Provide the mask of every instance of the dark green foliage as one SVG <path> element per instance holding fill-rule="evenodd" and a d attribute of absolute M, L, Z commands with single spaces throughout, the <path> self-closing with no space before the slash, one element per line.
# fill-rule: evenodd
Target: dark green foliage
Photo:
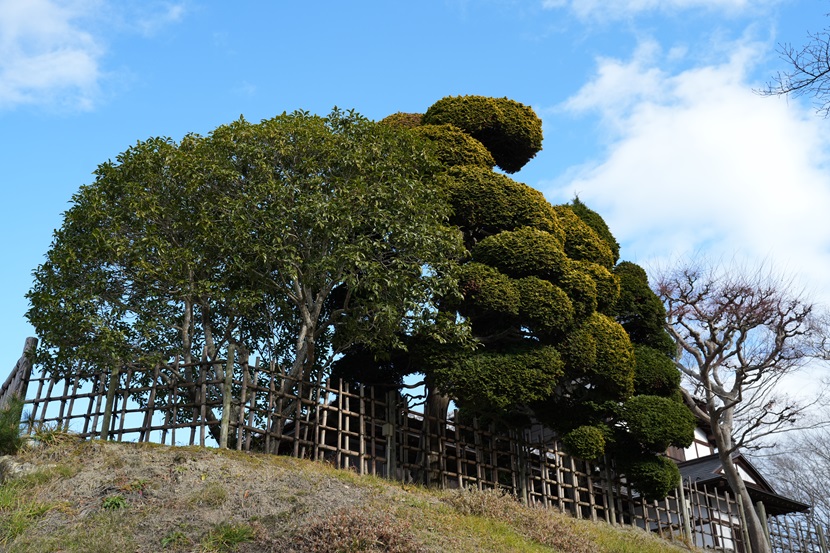
<path fill-rule="evenodd" d="M 662 499 L 671 493 L 680 483 L 680 473 L 676 464 L 668 458 L 660 456 L 653 456 L 635 461 L 623 466 L 626 477 L 639 492 L 649 501 Z"/>
<path fill-rule="evenodd" d="M 474 350 L 475 344 L 470 339 L 467 333 L 459 333 L 456 312 L 444 311 L 437 313 L 433 326 L 423 327 L 409 335 L 401 335 L 401 346 L 396 348 L 386 348 L 378 350 L 364 344 L 358 344 L 348 349 L 333 365 L 332 378 L 342 378 L 354 384 L 373 385 L 377 391 L 398 390 L 403 383 L 403 378 L 414 373 L 424 373 L 429 380 L 435 369 L 459 364 L 464 359 Z M 505 317 L 502 315 L 490 315 L 494 318 Z M 481 316 L 486 322 L 487 316 Z"/>
<path fill-rule="evenodd" d="M 570 268 L 562 277 L 558 283 L 561 288 L 567 293 L 572 302 L 574 309 L 575 318 L 581 320 L 586 318 L 596 311 L 598 303 L 597 292 L 597 282 L 587 274 L 581 271 Z"/>
<path fill-rule="evenodd" d="M 596 341 L 588 326 L 583 324 L 569 333 L 566 337 L 558 346 L 560 352 L 567 369 L 568 374 L 573 376 L 582 377 L 590 371 L 596 366 L 597 353 L 596 348 Z"/>
<path fill-rule="evenodd" d="M 619 297 L 620 291 L 620 285 L 618 277 L 602 266 L 595 263 L 584 261 L 576 261 L 571 263 L 572 270 L 584 273 L 591 277 L 596 285 L 597 310 L 605 314 L 613 315 L 615 306 Z"/>
<path fill-rule="evenodd" d="M 514 281 L 494 268 L 480 263 L 470 263 L 462 266 L 460 278 L 460 289 L 464 298 L 462 312 L 469 317 L 474 317 L 482 315 L 515 316 L 519 314 L 520 296 Z"/>
<path fill-rule="evenodd" d="M 541 121 L 531 108 L 513 100 L 505 98 L 494 98 L 478 96 L 457 96 L 443 98 L 431 106 L 424 115 L 423 120 L 424 124 L 451 124 L 463 130 L 484 144 L 494 157 L 498 166 L 508 173 L 513 173 L 519 170 L 541 150 L 542 138 Z"/>
<path fill-rule="evenodd" d="M 671 357 L 676 354 L 676 349 L 673 341 L 663 327 L 666 315 L 664 306 L 660 300 L 649 287 L 648 279 L 644 270 L 636 264 L 629 262 L 621 262 L 614 268 L 614 272 L 620 279 L 620 296 L 614 310 L 615 317 L 630 335 L 633 342 L 646 345 Z"/>
<path fill-rule="evenodd" d="M 514 407 L 549 397 L 563 374 L 563 365 L 558 353 L 553 347 L 542 346 L 533 348 L 524 347 L 498 352 L 476 352 L 457 364 L 437 369 L 435 373 L 435 381 L 440 389 L 458 400 L 462 408 L 493 414 L 493 410 L 508 412 Z"/>
<path fill-rule="evenodd" d="M 569 453 L 580 458 L 591 461 L 596 460 L 604 454 L 606 446 L 606 440 L 604 431 L 600 428 L 586 425 L 578 427 L 565 435 L 562 440 L 564 446 Z"/>
<path fill-rule="evenodd" d="M 429 139 L 434 145 L 434 153 L 439 161 L 446 167 L 461 165 L 472 165 L 482 167 L 490 170 L 495 165 L 495 161 L 489 151 L 477 140 L 452 125 L 447 124 L 443 125 L 424 125 L 417 128 L 415 132 Z"/>
<path fill-rule="evenodd" d="M 11 455 L 16 453 L 22 445 L 22 439 L 20 433 L 20 425 L 24 403 L 23 399 L 17 396 L 11 396 L 0 411 L 0 455 Z"/>
<path fill-rule="evenodd" d="M 423 114 L 398 112 L 386 117 L 380 121 L 380 123 L 406 128 L 414 128 L 419 127 L 422 123 Z"/>
<path fill-rule="evenodd" d="M 639 395 L 631 398 L 625 403 L 623 417 L 627 424 L 630 434 L 649 451 L 665 451 L 669 446 L 688 447 L 693 441 L 696 422 L 694 417 L 687 407 L 683 404 L 666 397 L 646 395 Z"/>
<path fill-rule="evenodd" d="M 578 328 L 570 333 L 559 347 L 569 376 L 586 379 L 592 384 L 591 391 L 599 400 L 613 399 L 618 400 L 625 399 L 633 393 L 634 368 L 634 359 L 633 348 L 626 334 L 620 325 L 602 314 L 595 312 Z"/>
<path fill-rule="evenodd" d="M 602 217 L 596 212 L 587 207 L 577 196 L 573 201 L 565 206 L 569 208 L 585 223 L 594 230 L 597 235 L 610 247 L 613 257 L 614 264 L 619 260 L 620 246 Z"/>
<path fill-rule="evenodd" d="M 481 240 L 472 250 L 473 260 L 496 267 L 502 272 L 514 278 L 522 278 L 528 276 L 534 276 L 558 282 L 568 270 L 569 262 L 556 237 L 550 233 L 529 227 L 525 227 L 514 231 L 505 231 Z"/>
<path fill-rule="evenodd" d="M 565 232 L 564 250 L 572 260 L 593 262 L 610 269 L 614 266 L 614 257 L 608 244 L 589 226 L 578 217 L 570 207 L 561 205 L 553 207 Z"/>
<path fill-rule="evenodd" d="M 633 348 L 628 336 L 620 325 L 608 317 L 599 313 L 594 313 L 588 320 L 585 326 L 593 337 L 596 343 L 596 363 L 591 369 L 595 377 L 591 379 L 598 383 L 600 390 L 604 388 L 615 397 L 625 398 L 633 392 L 634 366 L 635 362 Z"/>
<path fill-rule="evenodd" d="M 676 393 L 681 382 L 681 375 L 671 359 L 663 353 L 643 344 L 634 344 L 636 362 L 635 369 L 635 391 L 640 394 L 654 395 L 668 397 Z"/>
<path fill-rule="evenodd" d="M 450 200 L 454 213 L 449 222 L 460 227 L 468 244 L 475 244 L 476 241 L 504 230 L 512 230 L 523 227 L 532 227 L 552 233 L 561 241 L 564 241 L 564 233 L 553 208 L 539 191 L 482 167 L 467 166 L 451 168 L 448 174 L 450 180 L 448 184 Z"/>
<path fill-rule="evenodd" d="M 207 137 L 189 135 L 178 144 L 160 137 L 139 143 L 97 169 L 95 182 L 77 192 L 43 264 L 36 271 L 28 316 L 41 338 L 40 359 L 52 373 L 80 366 L 103 366 L 200 357 L 205 347 L 211 360 L 223 356 L 232 340 L 289 370 L 293 377 L 327 375 L 330 360 L 353 343 L 371 344 L 377 351 L 400 345 L 401 334 L 432 324 L 438 301 L 455 292 L 455 260 L 464 253 L 460 232 L 447 226 L 450 210 L 437 179 L 445 170 L 429 153 L 429 143 L 412 131 L 369 121 L 355 113 L 336 110 L 325 118 L 298 111 L 253 124 L 243 119 L 217 128 Z"/>
<path fill-rule="evenodd" d="M 664 313 L 641 268 L 629 263 L 616 264 L 620 246 L 601 217 L 576 198 L 569 205 L 552 207 L 538 191 L 492 171 L 492 159 L 483 154 L 482 143 L 503 170 L 516 171 L 539 150 L 527 131 L 536 128 L 541 143 L 541 130 L 531 109 L 509 100 L 478 97 L 452 97 L 436 102 L 421 119 L 400 114 L 390 117 L 399 124 L 417 127 L 415 132 L 433 141 L 438 159 L 447 171 L 438 176 L 453 210 L 449 222 L 461 229 L 470 259 L 458 271 L 462 300 L 442 300 L 448 321 L 462 321 L 470 327 L 476 348 L 460 347 L 430 338 L 402 337 L 407 349 L 394 354 L 354 357 L 350 361 L 357 371 L 363 362 L 379 370 L 362 369 L 361 379 L 387 374 L 394 380 L 420 366 L 432 398 L 436 389 L 454 398 L 467 416 L 478 415 L 505 427 L 520 427 L 533 417 L 561 435 L 568 452 L 592 461 L 606 455 L 616 458 L 637 489 L 654 497 L 662 497 L 676 485 L 676 468 L 657 457 L 669 443 L 682 445 L 689 436 L 689 412 L 676 399 L 678 380 L 662 328 Z"/>
<path fill-rule="evenodd" d="M 341 379 L 354 384 L 362 384 L 380 389 L 398 389 L 403 383 L 403 378 L 408 372 L 408 355 L 404 351 L 397 349 L 391 349 L 381 352 L 375 352 L 364 345 L 361 344 L 351 347 L 347 353 L 332 363 L 332 379 Z"/>
<path fill-rule="evenodd" d="M 574 311 L 572 303 L 565 292 L 550 282 L 533 276 L 515 281 L 520 295 L 520 316 L 527 326 L 542 338 L 549 338 L 553 336 L 561 336 L 573 325 Z"/>

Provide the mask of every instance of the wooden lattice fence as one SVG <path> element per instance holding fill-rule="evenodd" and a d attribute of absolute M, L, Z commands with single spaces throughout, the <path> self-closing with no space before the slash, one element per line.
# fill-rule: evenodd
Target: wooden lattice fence
<path fill-rule="evenodd" d="M 704 488 L 686 481 L 674 494 L 659 502 L 647 502 L 627 485 L 610 460 L 597 465 L 569 456 L 542 426 L 535 426 L 522 432 L 500 430 L 477 419 L 463 420 L 456 410 L 445 419 L 425 416 L 398 390 L 383 390 L 335 381 L 305 382 L 291 379 L 276 368 L 231 357 L 223 361 L 182 363 L 108 370 L 76 371 L 60 379 L 32 370 L 31 364 L 19 362 L 0 391 L 0 405 L 13 393 L 26 398 L 26 432 L 45 426 L 70 430 L 82 438 L 224 447 L 314 459 L 357 472 L 445 487 L 471 487 L 506 490 L 528 504 L 557 509 L 577 517 L 645 528 L 667 539 L 675 539 L 721 551 L 745 551 L 740 506 L 728 492 Z M 799 520 L 770 518 L 769 531 L 774 550 L 783 553 L 827 553 L 826 530 Z M 37 343 L 27 341 L 27 352 Z"/>

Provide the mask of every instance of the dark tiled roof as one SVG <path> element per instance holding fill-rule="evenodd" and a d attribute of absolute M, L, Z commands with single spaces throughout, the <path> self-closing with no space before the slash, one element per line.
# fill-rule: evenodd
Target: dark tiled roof
<path fill-rule="evenodd" d="M 678 463 L 678 467 L 684 480 L 690 480 L 691 482 L 704 483 L 710 482 L 724 477 L 719 472 L 722 466 L 717 454 L 711 455 L 688 461 Z"/>
<path fill-rule="evenodd" d="M 753 476 L 757 483 L 746 482 L 748 492 L 754 502 L 762 501 L 768 515 L 773 516 L 795 512 L 803 512 L 809 509 L 808 505 L 777 494 L 746 458 L 737 452 L 733 457 L 737 464 Z M 702 485 L 723 488 L 728 487 L 725 476 L 721 473 L 722 465 L 717 454 L 707 456 L 677 464 L 683 480 Z"/>

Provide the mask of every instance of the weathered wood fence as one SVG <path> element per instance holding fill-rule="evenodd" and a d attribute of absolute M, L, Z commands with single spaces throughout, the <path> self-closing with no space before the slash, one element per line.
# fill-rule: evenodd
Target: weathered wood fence
<path fill-rule="evenodd" d="M 19 362 L 0 391 L 0 406 L 11 393 L 26 397 L 26 428 L 29 432 L 44 426 L 70 430 L 80 437 L 177 445 L 215 446 L 288 455 L 328 462 L 339 468 L 396 479 L 446 487 L 501 488 L 529 504 L 558 509 L 578 517 L 643 528 L 672 539 L 722 551 L 745 552 L 739 506 L 728 492 L 700 487 L 687 481 L 672 495 L 659 502 L 648 502 L 627 486 L 624 477 L 614 470 L 613 462 L 594 464 L 567 455 L 540 425 L 521 432 L 502 431 L 477 419 L 463 420 L 456 410 L 445 419 L 426 416 L 410 407 L 408 399 L 397 390 L 380 390 L 339 381 L 304 382 L 293 380 L 275 368 L 228 355 L 232 359 L 106 370 L 76 371 L 64 379 L 33 371 L 30 364 Z M 827 530 L 798 521 L 770 519 L 769 532 L 774 549 L 782 553 L 829 553 L 826 542 Z"/>

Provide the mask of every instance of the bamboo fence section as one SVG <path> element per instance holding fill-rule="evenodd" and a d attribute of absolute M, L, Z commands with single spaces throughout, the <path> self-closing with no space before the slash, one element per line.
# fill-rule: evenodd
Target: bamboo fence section
<path fill-rule="evenodd" d="M 18 364 L 6 382 L 25 383 L 0 390 L 0 404 L 9 393 L 28 393 L 26 429 L 30 433 L 41 427 L 64 429 L 75 433 L 81 438 L 221 447 L 286 455 L 326 462 L 342 469 L 431 486 L 504 490 L 530 505 L 557 509 L 579 518 L 642 528 L 662 537 L 720 551 L 745 552 L 739 506 L 728 492 L 702 487 L 687 481 L 672 495 L 658 502 L 648 502 L 630 488 L 609 459 L 597 465 L 569 456 L 541 425 L 520 432 L 501 430 L 477 419 L 463 420 L 455 410 L 445 420 L 427 416 L 409 406 L 407 398 L 397 390 L 382 390 L 336 381 L 306 382 L 290 379 L 274 366 L 255 364 L 231 351 L 228 359 L 164 365 L 80 371 L 62 379 L 32 372 L 31 367 Z M 805 520 L 770 518 L 768 527 L 774 551 L 784 553 L 827 553 L 828 529 L 806 524 Z"/>

